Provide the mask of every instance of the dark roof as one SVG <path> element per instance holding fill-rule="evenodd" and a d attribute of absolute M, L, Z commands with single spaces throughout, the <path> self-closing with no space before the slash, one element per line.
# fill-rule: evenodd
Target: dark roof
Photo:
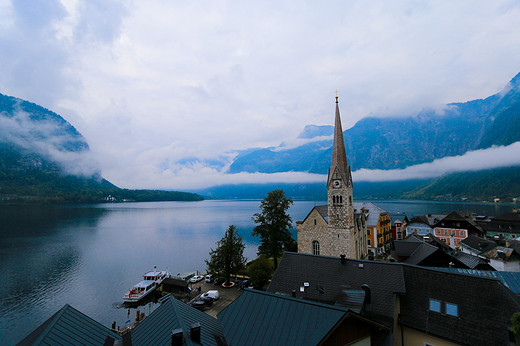
<path fill-rule="evenodd" d="M 487 262 L 483 259 L 477 256 L 476 256 L 459 251 L 451 255 L 453 256 L 453 257 L 462 263 L 467 267 L 471 269 L 473 269 L 480 265 L 485 265 Z"/>
<path fill-rule="evenodd" d="M 315 302 L 253 290 L 245 289 L 244 293 L 218 314 L 218 319 L 223 326 L 226 340 L 229 344 L 238 345 L 314 345 L 318 344 L 341 319 L 346 313 L 347 309 Z"/>
<path fill-rule="evenodd" d="M 168 296 L 162 300 L 162 304 L 131 331 L 131 341 L 132 345 L 171 345 L 171 331 L 178 329 L 183 329 L 184 339 L 186 345 L 199 345 L 190 339 L 190 326 L 194 323 L 200 323 L 201 327 L 201 344 L 208 345 L 218 345 L 216 338 L 223 339 L 224 335 L 221 327 L 218 321 L 214 318 L 170 296 Z"/>
<path fill-rule="evenodd" d="M 520 222 L 520 213 L 518 212 L 507 212 L 493 218 L 494 220 Z"/>
<path fill-rule="evenodd" d="M 445 223 L 458 222 L 465 222 L 471 226 L 468 229 L 468 231 L 475 229 L 480 232 L 483 232 L 483 228 L 480 224 L 476 223 L 471 212 L 467 211 L 454 211 L 446 216 L 444 219 L 438 221 L 433 227 L 444 227 L 441 225 Z M 462 227 L 466 227 L 463 224 Z"/>
<path fill-rule="evenodd" d="M 467 238 L 463 239 L 460 243 L 462 247 L 468 247 L 479 253 L 483 252 L 487 252 L 498 245 L 493 241 L 482 238 L 475 235 L 470 234 Z"/>
<path fill-rule="evenodd" d="M 315 207 L 316 209 L 324 219 L 327 219 L 328 217 L 328 205 L 320 205 L 322 206 L 317 206 Z"/>
<path fill-rule="evenodd" d="M 295 289 L 297 297 L 332 304 L 341 304 L 344 300 L 344 290 L 360 290 L 363 284 L 367 284 L 371 290 L 371 303 L 366 306 L 366 316 L 382 323 L 391 323 L 395 311 L 393 293 L 405 293 L 402 268 L 398 263 L 381 262 L 345 259 L 343 265 L 340 258 L 285 252 L 279 265 L 267 290 L 268 292 L 288 295 L 290 296 Z M 304 286 L 304 282 L 309 284 L 304 293 L 300 293 L 300 287 Z M 323 289 L 323 293 L 318 293 L 318 286 Z"/>
<path fill-rule="evenodd" d="M 403 266 L 406 285 L 407 294 L 401 296 L 401 311 L 399 319 L 403 325 L 461 344 L 470 345 L 505 345 L 509 344 L 508 330 L 512 314 L 520 310 L 520 303 L 517 297 L 498 280 L 465 275 L 413 266 Z M 458 317 L 451 316 L 446 314 L 429 311 L 429 299 L 434 299 L 446 303 L 458 304 Z"/>
<path fill-rule="evenodd" d="M 121 340 L 121 337 L 113 331 L 75 309 L 67 304 L 36 329 L 19 343 L 19 345 L 48 344 L 83 344 L 102 345 L 106 342 L 110 344 L 117 340 Z"/>
<path fill-rule="evenodd" d="M 189 283 L 185 280 L 173 278 L 165 278 L 162 282 L 162 284 L 171 286 L 182 287 L 184 288 L 189 286 Z"/>
<path fill-rule="evenodd" d="M 494 278 L 499 280 L 515 294 L 520 295 L 520 272 L 507 272 L 501 271 L 479 270 L 472 269 L 454 268 L 430 268 L 433 269 L 437 269 L 437 270 L 453 272 L 463 274 L 483 277 Z"/>
<path fill-rule="evenodd" d="M 403 262 L 411 264 L 419 264 L 422 262 L 434 253 L 439 250 L 438 248 L 434 246 L 424 242 L 422 242 L 410 256 L 406 259 Z"/>

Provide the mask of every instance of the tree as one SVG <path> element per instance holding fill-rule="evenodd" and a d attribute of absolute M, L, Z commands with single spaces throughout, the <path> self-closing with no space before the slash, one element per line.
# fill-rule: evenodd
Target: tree
<path fill-rule="evenodd" d="M 278 259 L 282 254 L 284 250 L 290 247 L 294 243 L 290 231 L 292 219 L 287 213 L 287 211 L 293 202 L 291 198 L 286 198 L 282 189 L 269 192 L 267 196 L 263 200 L 260 205 L 261 213 L 255 213 L 252 219 L 258 225 L 253 229 L 252 236 L 261 236 L 260 245 L 258 249 L 258 255 L 264 255 L 268 257 L 273 257 L 274 263 L 274 269 L 277 269 Z"/>
<path fill-rule="evenodd" d="M 216 243 L 217 245 L 215 250 L 211 249 L 210 254 L 210 260 L 205 260 L 208 270 L 208 272 L 214 275 L 220 275 L 224 276 L 226 284 L 230 284 L 230 278 L 232 274 L 236 274 L 245 267 L 246 259 L 243 255 L 245 246 L 240 236 L 239 236 L 235 225 L 230 225 L 226 231 L 224 237 Z"/>
<path fill-rule="evenodd" d="M 268 259 L 264 256 L 260 256 L 249 264 L 247 268 L 247 272 L 250 279 L 251 283 L 255 289 L 263 289 L 265 285 L 269 282 L 273 273 L 271 265 Z"/>

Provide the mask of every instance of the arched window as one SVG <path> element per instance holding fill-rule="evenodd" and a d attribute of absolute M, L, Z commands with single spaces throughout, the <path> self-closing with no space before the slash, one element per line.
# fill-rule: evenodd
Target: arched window
<path fill-rule="evenodd" d="M 315 255 L 319 255 L 320 253 L 320 245 L 318 241 L 313 241 L 312 244 L 313 250 L 313 254 Z"/>

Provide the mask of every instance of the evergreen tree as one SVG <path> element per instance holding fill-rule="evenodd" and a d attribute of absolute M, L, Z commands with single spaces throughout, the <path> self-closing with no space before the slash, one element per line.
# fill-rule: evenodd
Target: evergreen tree
<path fill-rule="evenodd" d="M 246 259 L 243 255 L 245 246 L 240 236 L 239 236 L 235 225 L 230 225 L 227 230 L 223 238 L 217 242 L 217 246 L 215 250 L 211 249 L 210 254 L 210 260 L 205 260 L 208 272 L 214 275 L 220 275 L 224 276 L 226 284 L 230 283 L 231 274 L 236 274 L 245 267 Z"/>
<path fill-rule="evenodd" d="M 287 212 L 290 206 L 293 202 L 291 198 L 286 198 L 282 189 L 270 191 L 260 204 L 261 213 L 255 213 L 252 219 L 257 225 L 253 230 L 252 235 L 261 237 L 260 244 L 258 251 L 258 255 L 263 255 L 269 257 L 273 257 L 274 263 L 274 269 L 277 269 L 278 259 L 282 255 L 284 250 L 290 248 L 294 241 L 291 236 L 290 230 L 292 220 Z"/>

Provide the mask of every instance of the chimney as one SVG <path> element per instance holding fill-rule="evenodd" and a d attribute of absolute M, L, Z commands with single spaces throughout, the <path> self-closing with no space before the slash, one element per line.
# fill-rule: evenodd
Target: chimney
<path fill-rule="evenodd" d="M 341 264 L 344 265 L 346 264 L 346 255 L 344 254 L 342 254 L 340 255 L 341 259 Z"/>
<path fill-rule="evenodd" d="M 181 346 L 184 344 L 183 335 L 183 330 L 180 328 L 176 329 L 171 332 L 171 345 L 174 346 Z"/>
<path fill-rule="evenodd" d="M 194 322 L 196 323 L 191 324 L 190 329 L 190 338 L 193 342 L 200 343 L 201 337 L 201 326 L 199 322 Z"/>
<path fill-rule="evenodd" d="M 370 304 L 371 302 L 371 291 L 370 287 L 366 284 L 364 284 L 360 287 L 365 291 L 365 296 L 363 302 L 361 310 L 361 314 L 364 314 L 365 312 L 366 305 Z"/>

